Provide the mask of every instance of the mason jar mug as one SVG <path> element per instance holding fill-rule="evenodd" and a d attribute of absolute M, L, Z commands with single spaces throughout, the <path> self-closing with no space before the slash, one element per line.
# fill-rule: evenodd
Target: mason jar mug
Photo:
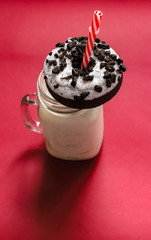
<path fill-rule="evenodd" d="M 37 86 L 37 93 L 33 93 L 25 95 L 22 99 L 21 104 L 21 110 L 23 119 L 26 127 L 33 131 L 41 133 L 44 135 L 46 146 L 47 151 L 53 156 L 61 159 L 70 160 L 83 160 L 90 159 L 94 157 L 98 154 L 102 144 L 103 138 L 103 131 L 104 127 L 103 120 L 103 105 L 95 108 L 81 110 L 77 109 L 69 108 L 61 104 L 54 99 L 48 91 L 45 83 L 44 76 L 42 71 L 38 77 Z M 30 105 L 37 105 L 39 121 L 34 120 L 31 115 Z"/>

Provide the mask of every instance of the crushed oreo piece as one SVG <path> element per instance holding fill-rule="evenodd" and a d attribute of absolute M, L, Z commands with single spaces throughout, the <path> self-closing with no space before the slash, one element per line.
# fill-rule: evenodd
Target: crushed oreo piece
<path fill-rule="evenodd" d="M 59 84 L 57 84 L 55 85 L 54 86 L 55 89 L 59 87 Z"/>
<path fill-rule="evenodd" d="M 61 72 L 67 65 L 66 60 L 67 59 L 63 58 L 61 59 L 60 60 L 60 64 Z"/>
<path fill-rule="evenodd" d="M 123 60 L 119 58 L 116 60 L 118 64 L 124 63 L 123 62 Z"/>
<path fill-rule="evenodd" d="M 63 53 L 57 56 L 59 57 L 57 58 L 62 59 L 65 55 L 65 53 Z"/>
<path fill-rule="evenodd" d="M 68 76 L 60 78 L 62 79 L 65 80 L 63 79 L 68 80 L 73 78 L 74 77 L 71 75 Z"/>
<path fill-rule="evenodd" d="M 127 68 L 126 67 L 124 64 L 120 64 L 120 70 L 124 72 L 125 72 Z"/>
<path fill-rule="evenodd" d="M 57 61 L 55 59 L 53 62 L 53 66 L 56 66 L 57 65 Z"/>
<path fill-rule="evenodd" d="M 102 92 L 102 87 L 98 85 L 95 85 L 94 89 L 96 90 L 94 91 L 101 92 Z"/>
<path fill-rule="evenodd" d="M 116 72 L 122 74 L 122 70 L 118 69 L 117 68 Z"/>
<path fill-rule="evenodd" d="M 76 57 L 77 56 L 73 57 L 73 61 L 79 61 L 80 62 L 79 67 L 80 69 L 82 61 L 82 57 L 79 55 Z"/>
<path fill-rule="evenodd" d="M 81 48 L 78 46 L 77 45 L 76 50 L 79 54 L 83 56 L 83 52 Z"/>
<path fill-rule="evenodd" d="M 56 53 L 53 55 L 57 58 L 58 58 L 58 54 Z"/>
<path fill-rule="evenodd" d="M 110 55 L 110 51 L 105 51 L 106 56 L 107 55 Z"/>
<path fill-rule="evenodd" d="M 88 91 L 81 93 L 81 95 L 80 95 L 82 100 L 83 100 L 91 93 Z"/>
<path fill-rule="evenodd" d="M 100 50 L 102 47 L 102 46 L 99 42 L 97 46 Z"/>
<path fill-rule="evenodd" d="M 108 62 L 113 61 L 111 60 L 113 59 L 108 56 L 107 55 L 104 59 L 104 61 Z"/>
<path fill-rule="evenodd" d="M 82 46 L 86 46 L 87 42 L 88 41 L 82 41 L 81 44 Z"/>
<path fill-rule="evenodd" d="M 110 72 L 114 72 L 115 70 L 115 68 L 114 67 L 110 65 L 106 65 L 105 68 L 107 70 Z"/>
<path fill-rule="evenodd" d="M 98 43 L 98 48 L 99 48 L 102 49 L 100 48 L 105 49 L 109 49 L 111 47 L 103 41 L 102 42 Z"/>
<path fill-rule="evenodd" d="M 105 60 L 104 59 L 103 54 L 102 56 L 101 52 L 99 52 L 98 59 L 101 61 Z"/>
<path fill-rule="evenodd" d="M 102 44 L 102 49 L 109 49 L 111 47 L 107 44 L 106 43 Z"/>
<path fill-rule="evenodd" d="M 100 52 L 103 57 L 107 56 L 106 55 L 104 50 L 102 49 L 101 48 Z"/>
<path fill-rule="evenodd" d="M 94 50 L 93 52 L 96 57 L 99 56 L 100 52 L 98 49 Z"/>
<path fill-rule="evenodd" d="M 88 67 L 95 66 L 96 62 L 91 56 L 89 62 Z"/>
<path fill-rule="evenodd" d="M 98 39 L 97 37 L 95 40 L 96 43 L 99 43 L 100 41 L 99 37 Z"/>
<path fill-rule="evenodd" d="M 51 57 L 52 53 L 52 52 L 50 52 L 49 54 Z"/>
<path fill-rule="evenodd" d="M 66 58 L 64 57 L 60 59 L 61 63 L 66 63 Z"/>
<path fill-rule="evenodd" d="M 119 76 L 118 79 L 118 81 L 119 83 L 122 79 L 123 78 Z"/>
<path fill-rule="evenodd" d="M 79 72 L 77 68 L 73 68 L 72 71 L 72 75 L 75 76 L 79 76 Z"/>
<path fill-rule="evenodd" d="M 46 59 L 46 63 L 50 65 L 49 66 L 53 65 L 54 66 L 58 65 L 57 64 L 56 60 L 50 60 Z"/>
<path fill-rule="evenodd" d="M 83 57 L 83 52 L 80 46 L 82 46 L 78 44 L 76 47 L 76 50 L 72 50 L 71 52 L 72 56 L 72 66 L 73 68 L 77 68 L 80 69 L 81 67 L 81 65 Z"/>
<path fill-rule="evenodd" d="M 46 63 L 47 63 L 51 66 L 52 64 L 53 66 L 54 60 L 48 60 L 47 58 Z"/>
<path fill-rule="evenodd" d="M 58 53 L 61 53 L 62 51 L 62 53 L 67 51 L 63 48 L 60 48 L 58 51 Z"/>
<path fill-rule="evenodd" d="M 106 79 L 106 85 L 108 88 L 111 87 L 111 79 Z"/>
<path fill-rule="evenodd" d="M 81 47 L 81 44 L 76 45 L 78 44 L 74 41 L 68 44 L 67 45 L 67 46 L 71 52 L 71 57 L 72 57 L 71 59 L 72 63 L 72 67 L 75 68 L 76 68 L 80 69 L 83 57 L 83 51 Z M 72 49 L 75 45 L 76 49 L 72 50 Z M 70 44 L 75 44 L 73 45 Z"/>
<path fill-rule="evenodd" d="M 69 42 L 67 45 L 67 49 L 70 50 L 74 47 L 76 46 L 76 42 L 74 40 L 73 42 Z"/>
<path fill-rule="evenodd" d="M 47 76 L 44 76 L 44 79 L 47 80 Z"/>
<path fill-rule="evenodd" d="M 80 68 L 81 64 L 79 61 L 72 61 L 72 67 L 75 68 Z"/>
<path fill-rule="evenodd" d="M 84 53 L 86 45 L 86 43 L 82 43 L 77 45 L 83 52 Z"/>
<path fill-rule="evenodd" d="M 88 74 L 88 70 L 85 71 L 80 69 L 78 71 L 81 77 L 82 76 L 86 76 Z"/>
<path fill-rule="evenodd" d="M 72 50 L 71 53 L 72 56 L 74 57 L 78 57 L 79 54 L 78 53 L 76 50 Z"/>
<path fill-rule="evenodd" d="M 84 46 L 86 45 L 87 41 L 85 41 L 85 40 L 81 42 L 81 45 Z"/>
<path fill-rule="evenodd" d="M 59 42 L 54 46 L 59 47 L 64 47 L 65 45 L 64 41 L 63 43 Z"/>
<path fill-rule="evenodd" d="M 64 69 L 67 65 L 67 63 L 61 63 L 60 66 L 61 71 L 65 70 Z"/>
<path fill-rule="evenodd" d="M 112 83 L 115 83 L 116 79 L 116 75 L 115 74 L 111 74 L 111 79 Z"/>
<path fill-rule="evenodd" d="M 115 65 L 115 61 L 110 61 L 109 64 L 111 65 Z"/>
<path fill-rule="evenodd" d="M 78 36 L 80 37 L 73 38 L 75 39 L 79 42 L 80 42 L 84 40 L 84 37 L 83 36 Z M 82 37 L 82 40 L 81 38 Z"/>
<path fill-rule="evenodd" d="M 71 82 L 71 86 L 75 88 L 76 84 L 76 78 L 73 78 Z"/>
<path fill-rule="evenodd" d="M 72 55 L 70 54 L 66 54 L 66 57 L 71 60 L 72 59 Z"/>
<path fill-rule="evenodd" d="M 100 64 L 100 69 L 104 68 L 105 67 L 107 63 L 103 62 Z"/>
<path fill-rule="evenodd" d="M 116 60 L 117 56 L 114 54 L 110 54 L 109 56 L 114 60 Z"/>
<path fill-rule="evenodd" d="M 96 50 L 97 48 L 96 44 L 93 45 L 93 50 Z"/>
<path fill-rule="evenodd" d="M 111 78 L 111 73 L 107 71 L 104 75 L 104 78 L 107 79 Z"/>
<path fill-rule="evenodd" d="M 95 76 L 89 75 L 87 75 L 83 77 L 83 80 L 86 81 L 92 81 L 94 77 Z"/>
<path fill-rule="evenodd" d="M 61 70 L 60 67 L 56 66 L 52 71 L 52 73 L 58 74 Z"/>

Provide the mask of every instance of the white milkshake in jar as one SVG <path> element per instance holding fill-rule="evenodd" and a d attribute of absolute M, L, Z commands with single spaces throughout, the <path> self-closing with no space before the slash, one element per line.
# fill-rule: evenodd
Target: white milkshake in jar
<path fill-rule="evenodd" d="M 59 158 L 69 160 L 83 160 L 92 158 L 97 155 L 101 147 L 102 142 L 103 138 L 103 106 L 95 107 L 97 108 L 79 110 L 66 107 L 60 104 L 53 99 L 49 92 L 48 92 L 44 83 L 43 75 L 41 73 L 41 77 L 39 77 L 38 91 L 38 96 L 39 102 L 38 113 L 42 128 L 45 139 L 47 151 L 53 156 Z M 42 90 L 43 92 L 45 95 L 42 94 Z M 39 85 L 41 83 L 41 88 Z"/>
<path fill-rule="evenodd" d="M 76 38 L 70 38 L 64 43 L 57 43 L 55 48 L 49 53 L 44 62 L 43 74 L 41 72 L 38 82 L 38 97 L 39 101 L 38 106 L 38 112 L 42 129 L 45 138 L 47 151 L 53 156 L 61 159 L 72 160 L 83 160 L 95 157 L 98 153 L 101 147 L 103 139 L 103 104 L 105 103 L 115 96 L 121 86 L 123 77 L 123 73 L 126 69 L 125 65 L 123 65 L 123 61 L 109 45 L 103 41 L 96 39 L 89 63 L 86 70 L 80 69 L 85 47 L 87 42 L 87 37 L 78 37 Z"/>

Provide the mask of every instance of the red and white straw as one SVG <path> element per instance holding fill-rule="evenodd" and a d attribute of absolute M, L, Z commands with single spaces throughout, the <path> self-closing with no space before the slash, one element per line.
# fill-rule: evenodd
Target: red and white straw
<path fill-rule="evenodd" d="M 91 55 L 93 48 L 96 37 L 97 33 L 98 35 L 99 29 L 100 21 L 103 15 L 104 14 L 100 11 L 96 10 L 93 15 L 92 24 L 90 28 L 89 26 L 89 36 L 87 42 L 87 43 L 84 54 L 81 67 L 82 69 L 86 69 L 88 66 Z"/>

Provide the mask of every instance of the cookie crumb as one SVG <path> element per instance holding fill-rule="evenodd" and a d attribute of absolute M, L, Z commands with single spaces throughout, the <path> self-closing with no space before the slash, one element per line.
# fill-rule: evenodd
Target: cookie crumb
<path fill-rule="evenodd" d="M 120 64 L 120 71 L 121 69 L 124 73 L 125 72 L 127 68 L 126 67 L 124 64 Z"/>
<path fill-rule="evenodd" d="M 95 85 L 94 89 L 96 90 L 94 91 L 101 92 L 102 92 L 102 87 L 98 85 Z"/>
<path fill-rule="evenodd" d="M 52 68 L 52 73 L 58 74 L 61 70 L 60 67 L 56 66 L 53 70 Z"/>
<path fill-rule="evenodd" d="M 64 47 L 65 45 L 64 41 L 63 43 L 59 42 L 54 46 L 59 47 Z"/>
<path fill-rule="evenodd" d="M 92 76 L 88 75 L 86 76 L 84 76 L 83 79 L 85 81 L 92 81 L 94 77 L 95 76 L 90 75 Z"/>
<path fill-rule="evenodd" d="M 54 86 L 55 89 L 59 87 L 59 84 L 57 84 L 55 85 Z"/>

